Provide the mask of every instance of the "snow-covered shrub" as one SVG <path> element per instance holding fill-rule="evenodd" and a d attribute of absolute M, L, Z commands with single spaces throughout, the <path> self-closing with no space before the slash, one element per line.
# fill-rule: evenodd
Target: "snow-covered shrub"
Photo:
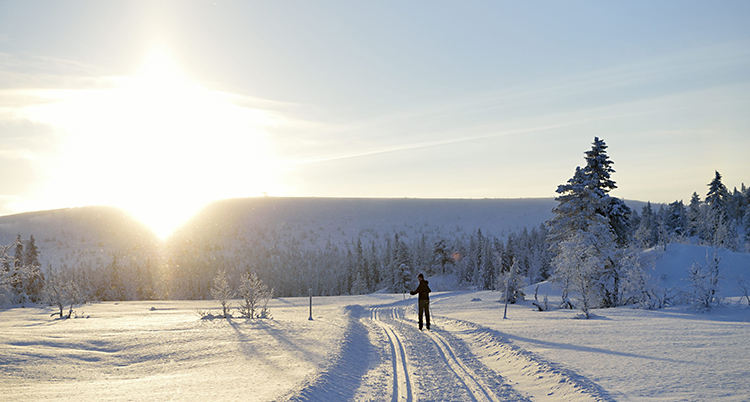
<path fill-rule="evenodd" d="M 657 309 L 665 307 L 671 303 L 672 296 L 670 290 L 661 288 L 652 283 L 650 276 L 646 273 L 640 259 L 640 251 L 636 249 L 631 249 L 624 252 L 622 259 L 620 261 L 623 273 L 622 288 L 622 301 L 624 305 L 634 304 L 641 308 L 650 309 Z"/>
<path fill-rule="evenodd" d="M 692 290 L 686 293 L 687 302 L 696 309 L 701 310 L 708 310 L 713 306 L 719 304 L 718 289 L 718 283 L 720 279 L 720 269 L 719 265 L 720 261 L 716 248 L 714 248 L 712 257 L 706 256 L 707 264 L 705 268 L 696 261 L 688 271 L 690 283 Z"/>
<path fill-rule="evenodd" d="M 247 272 L 243 274 L 239 288 L 239 295 L 241 299 L 240 304 L 240 312 L 243 317 L 252 319 L 255 318 L 255 311 L 260 299 L 260 290 L 263 283 L 255 272 Z"/>
<path fill-rule="evenodd" d="M 64 318 L 64 308 L 67 304 L 70 307 L 66 318 L 70 318 L 73 312 L 74 305 L 82 302 L 82 296 L 78 286 L 70 277 L 63 272 L 54 270 L 50 267 L 47 275 L 44 292 L 46 301 L 51 305 L 59 308 L 59 317 Z"/>
<path fill-rule="evenodd" d="M 274 298 L 274 290 L 272 287 L 270 290 L 264 293 L 261 299 L 261 304 L 260 311 L 257 316 L 257 318 L 266 319 L 271 319 L 272 317 L 271 313 L 267 306 L 270 299 Z"/>
<path fill-rule="evenodd" d="M 228 313 L 230 306 L 229 300 L 233 297 L 233 293 L 225 270 L 220 269 L 213 281 L 213 285 L 211 291 L 213 298 L 219 301 L 223 310 L 223 317 L 228 317 L 232 315 Z"/>
<path fill-rule="evenodd" d="M 508 272 L 500 273 L 496 278 L 495 289 L 503 293 L 501 301 L 505 303 L 507 295 L 507 301 L 512 304 L 516 303 L 519 299 L 523 301 L 525 296 L 524 289 L 527 286 L 522 275 L 519 274 L 519 265 L 518 260 L 514 258 L 512 267 Z"/>
<path fill-rule="evenodd" d="M 242 281 L 239 287 L 239 296 L 241 297 L 240 308 L 241 315 L 246 318 L 270 318 L 270 313 L 267 307 L 268 302 L 273 296 L 273 289 L 269 289 L 267 285 L 261 280 L 255 272 L 246 272 L 242 277 Z"/>
<path fill-rule="evenodd" d="M 540 312 L 549 310 L 548 301 L 548 294 L 544 294 L 543 302 L 540 303 L 538 299 L 538 291 L 539 285 L 536 285 L 535 290 L 534 297 L 535 301 L 531 303 L 533 304 L 532 305 L 536 306 Z"/>
<path fill-rule="evenodd" d="M 743 297 L 747 300 L 748 305 L 750 306 L 750 280 L 746 279 L 743 275 L 738 275 L 737 277 L 738 287 L 742 293 Z"/>

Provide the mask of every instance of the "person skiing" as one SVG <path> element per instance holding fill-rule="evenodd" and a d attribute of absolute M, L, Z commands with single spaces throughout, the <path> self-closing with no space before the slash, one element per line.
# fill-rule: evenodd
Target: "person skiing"
<path fill-rule="evenodd" d="M 431 290 L 428 285 L 428 281 L 424 279 L 424 276 L 421 272 L 418 276 L 419 281 L 419 285 L 415 290 L 410 292 L 411 295 L 419 294 L 418 301 L 418 317 L 419 331 L 423 330 L 423 314 L 426 319 L 426 326 L 427 330 L 430 330 L 430 323 L 429 300 L 429 294 Z"/>

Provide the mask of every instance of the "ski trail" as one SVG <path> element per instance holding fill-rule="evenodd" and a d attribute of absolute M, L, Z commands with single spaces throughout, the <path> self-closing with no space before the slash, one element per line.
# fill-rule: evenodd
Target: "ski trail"
<path fill-rule="evenodd" d="M 443 359 L 464 385 L 465 387 L 469 389 L 474 400 L 484 402 L 484 401 L 495 402 L 500 401 L 490 390 L 477 380 L 478 376 L 458 358 L 449 344 L 443 337 L 434 332 L 427 331 L 427 334 L 437 346 L 441 354 Z"/>
<path fill-rule="evenodd" d="M 508 384 L 499 376 L 481 363 L 475 356 L 471 354 L 461 340 L 457 339 L 449 333 L 433 326 L 433 331 L 418 331 L 413 321 L 405 318 L 404 308 L 387 306 L 372 309 L 371 316 L 386 332 L 394 358 L 392 363 L 394 375 L 394 391 L 393 401 L 402 400 L 416 400 L 422 398 L 430 400 L 461 400 L 483 402 L 518 401 L 529 400 Z M 414 380 L 414 375 L 422 392 L 417 394 L 412 384 L 406 391 L 408 397 L 404 398 L 404 388 Z M 413 375 L 409 376 L 407 369 L 407 355 L 415 365 Z M 409 345 L 408 350 L 404 350 L 404 344 Z"/>
<path fill-rule="evenodd" d="M 444 330 L 453 335 L 457 335 L 462 341 L 473 345 L 473 349 L 486 351 L 475 357 L 494 371 L 508 379 L 512 382 L 515 389 L 527 395 L 534 400 L 543 401 L 555 401 L 562 400 L 580 402 L 598 402 L 615 401 L 614 397 L 594 382 L 583 376 L 556 363 L 548 361 L 533 353 L 514 345 L 504 337 L 502 333 L 471 322 L 445 317 L 440 317 Z"/>
<path fill-rule="evenodd" d="M 409 401 L 413 401 L 411 382 L 408 373 L 408 366 L 405 349 L 402 341 L 393 328 L 382 320 L 380 309 L 374 307 L 371 314 L 371 319 L 375 322 L 385 331 L 390 347 L 392 356 L 393 378 L 393 394 L 392 401 L 396 402 L 404 400 Z M 395 319 L 395 308 L 391 312 L 391 317 Z"/>

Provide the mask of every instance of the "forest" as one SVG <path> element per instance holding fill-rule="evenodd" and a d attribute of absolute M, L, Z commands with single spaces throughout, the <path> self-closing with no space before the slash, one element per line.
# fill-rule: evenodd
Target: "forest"
<path fill-rule="evenodd" d="M 385 231 L 352 222 L 353 231 L 338 230 L 313 231 L 263 225 L 242 218 L 249 213 L 239 204 L 225 210 L 223 218 L 204 216 L 202 222 L 189 225 L 162 242 L 146 235 L 112 250 L 96 247 L 96 258 L 79 258 L 87 252 L 79 247 L 77 260 L 64 259 L 41 266 L 39 248 L 33 234 L 26 240 L 19 233 L 14 242 L 1 247 L 2 269 L 0 280 L 0 304 L 50 303 L 60 308 L 86 302 L 116 300 L 183 299 L 211 299 L 213 282 L 219 272 L 226 276 L 231 294 L 239 293 L 244 277 L 252 273 L 278 297 L 316 295 L 364 294 L 380 291 L 404 293 L 412 288 L 418 272 L 432 279 L 434 290 L 463 289 L 488 290 L 512 288 L 511 297 L 517 298 L 522 287 L 549 280 L 567 292 L 580 296 L 568 303 L 591 308 L 641 303 L 649 308 L 677 301 L 650 288 L 637 256 L 640 251 L 673 243 L 702 245 L 750 253 L 750 191 L 744 185 L 729 192 L 718 171 L 708 183 L 705 197 L 694 191 L 687 205 L 680 200 L 667 204 L 646 204 L 637 211 L 609 193 L 617 187 L 612 175 L 615 171 L 604 141 L 596 137 L 590 150 L 585 152 L 585 166 L 576 168 L 569 182 L 559 185 L 551 218 L 543 223 L 500 235 L 481 228 L 469 231 L 440 224 L 406 225 Z"/>

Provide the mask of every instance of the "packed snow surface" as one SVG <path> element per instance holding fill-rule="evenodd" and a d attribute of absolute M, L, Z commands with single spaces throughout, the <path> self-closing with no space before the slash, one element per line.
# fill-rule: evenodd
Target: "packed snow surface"
<path fill-rule="evenodd" d="M 52 308 L 14 308 L 0 311 L 0 399 L 12 401 L 123 400 L 300 401 L 457 401 L 747 401 L 750 394 L 750 308 L 737 302 L 702 313 L 679 307 L 650 311 L 625 307 L 595 310 L 593 320 L 576 319 L 578 310 L 535 311 L 529 300 L 510 306 L 505 320 L 498 291 L 432 293 L 432 331 L 419 332 L 416 323 L 416 299 L 393 294 L 313 298 L 313 320 L 309 320 L 308 298 L 274 299 L 269 306 L 274 319 L 202 318 L 199 312 L 218 314 L 220 306 L 214 301 L 150 301 L 91 304 L 76 308 L 77 319 L 54 319 Z"/>

